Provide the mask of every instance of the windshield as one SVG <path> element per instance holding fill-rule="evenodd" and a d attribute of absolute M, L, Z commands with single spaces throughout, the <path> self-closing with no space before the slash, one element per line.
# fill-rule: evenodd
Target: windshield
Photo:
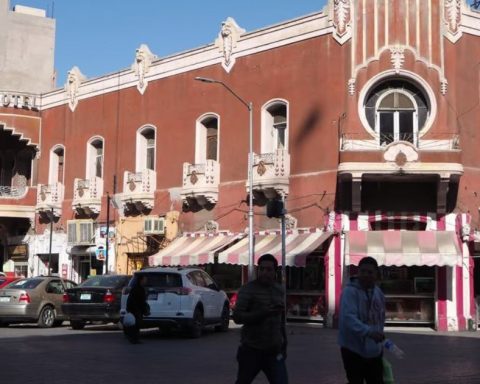
<path fill-rule="evenodd" d="M 109 276 L 96 276 L 89 279 L 83 282 L 79 287 L 115 287 L 125 285 L 128 280 L 125 276 L 113 276 L 107 275 Z"/>
<path fill-rule="evenodd" d="M 136 273 L 130 282 L 129 286 L 132 287 L 140 276 L 146 276 L 147 280 L 145 286 L 147 288 L 171 288 L 182 287 L 182 279 L 180 274 L 176 273 L 167 273 L 160 272 L 156 273 Z"/>
<path fill-rule="evenodd" d="M 14 282 L 8 285 L 7 288 L 12 289 L 33 289 L 37 287 L 43 280 L 43 279 L 36 278 L 33 278 L 29 279 L 25 279 L 17 281 Z"/>

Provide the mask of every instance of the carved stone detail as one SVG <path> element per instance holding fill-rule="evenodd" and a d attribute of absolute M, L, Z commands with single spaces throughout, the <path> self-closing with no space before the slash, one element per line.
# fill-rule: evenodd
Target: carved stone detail
<path fill-rule="evenodd" d="M 400 70 L 403 66 L 405 59 L 404 51 L 404 47 L 399 46 L 395 46 L 390 48 L 391 56 L 391 62 L 394 69 L 397 74 L 401 71 Z"/>
<path fill-rule="evenodd" d="M 209 233 L 214 233 L 218 232 L 219 226 L 218 222 L 217 222 L 213 220 L 208 220 L 205 225 L 204 227 L 206 232 Z"/>
<path fill-rule="evenodd" d="M 440 90 L 443 96 L 444 95 L 447 93 L 448 87 L 448 82 L 446 78 L 443 78 L 441 81 L 440 86 Z"/>
<path fill-rule="evenodd" d="M 158 58 L 150 50 L 146 44 L 141 44 L 139 48 L 136 49 L 135 56 L 135 60 L 131 67 L 138 79 L 137 88 L 139 92 L 143 95 L 146 89 L 148 84 L 148 80 L 146 79 L 146 75 L 149 71 L 152 61 Z"/>
<path fill-rule="evenodd" d="M 461 19 L 461 0 L 445 0 L 445 4 L 444 15 L 446 23 L 450 32 L 453 34 L 457 33 Z"/>
<path fill-rule="evenodd" d="M 222 62 L 222 66 L 228 74 L 232 68 L 235 62 L 235 58 L 233 55 L 233 51 L 236 46 L 241 34 L 245 33 L 245 29 L 240 28 L 233 18 L 229 17 L 221 24 L 221 29 L 219 33 L 218 37 L 215 41 L 215 45 L 219 48 L 219 50 L 222 54 L 223 58 Z"/>
<path fill-rule="evenodd" d="M 351 96 L 355 95 L 356 89 L 356 79 L 354 78 L 352 78 L 348 80 L 348 89 L 349 93 Z"/>
<path fill-rule="evenodd" d="M 418 161 L 419 156 L 416 148 L 412 144 L 405 142 L 396 142 L 387 146 L 385 151 L 383 155 L 385 161 L 390 162 L 395 162 L 399 167 L 403 167 L 407 162 L 411 162 Z"/>
<path fill-rule="evenodd" d="M 266 166 L 264 161 L 262 159 L 258 164 L 257 169 L 257 173 L 261 176 L 263 176 L 266 172 Z"/>
<path fill-rule="evenodd" d="M 334 30 L 333 37 L 342 44 L 350 37 L 351 33 L 351 25 L 353 8 L 351 0 L 333 0 L 333 22 Z"/>
<path fill-rule="evenodd" d="M 297 227 L 298 219 L 293 216 L 289 214 L 286 214 L 285 217 L 285 226 L 287 230 L 289 230 L 296 229 Z"/>
<path fill-rule="evenodd" d="M 68 103 L 71 110 L 73 112 L 78 104 L 78 100 L 79 88 L 81 84 L 86 78 L 80 71 L 78 67 L 74 66 L 67 74 L 67 81 L 64 87 L 68 98 Z"/>

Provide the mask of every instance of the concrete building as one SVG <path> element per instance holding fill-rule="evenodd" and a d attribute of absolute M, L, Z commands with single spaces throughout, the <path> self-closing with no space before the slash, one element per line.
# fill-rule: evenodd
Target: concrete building
<path fill-rule="evenodd" d="M 5 233 L 7 244 L 29 247 L 28 274 L 39 274 L 49 270 L 77 281 L 107 270 L 127 274 L 148 265 L 204 265 L 227 290 L 235 291 L 245 278 L 248 261 L 248 198 L 247 167 L 249 114 L 247 104 L 253 104 L 253 177 L 255 257 L 269 251 L 280 258 L 281 242 L 278 220 L 265 216 L 265 204 L 274 197 L 287 199 L 287 277 L 289 317 L 325 320 L 330 326 L 336 323 L 342 284 L 355 272 L 359 259 L 367 254 L 375 257 L 382 266 L 382 287 L 387 295 L 387 315 L 389 322 L 430 324 L 441 330 L 466 329 L 474 324 L 475 310 L 475 232 L 479 225 L 480 155 L 476 144 L 479 115 L 480 14 L 463 1 L 333 0 L 320 12 L 248 33 L 231 18 L 225 20 L 211 45 L 159 59 L 143 44 L 132 55 L 132 67 L 96 79 L 86 79 L 77 66 L 70 70 L 65 87 L 42 94 L 40 104 L 42 133 L 38 164 L 38 186 L 27 190 L 37 196 L 5 200 L 5 205 L 22 212 L 35 204 L 36 218 L 16 232 Z M 15 130 L 37 144 L 40 139 L 15 122 Z M 248 102 L 245 106 L 218 82 L 222 82 Z M 218 81 L 209 85 L 195 80 L 198 76 Z M 9 253 L 5 265 L 16 266 Z M 20 232 L 31 237 L 14 238 Z"/>

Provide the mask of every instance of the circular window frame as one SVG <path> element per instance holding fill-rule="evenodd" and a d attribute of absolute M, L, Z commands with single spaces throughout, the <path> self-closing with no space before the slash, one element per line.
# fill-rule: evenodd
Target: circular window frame
<path fill-rule="evenodd" d="M 407 82 L 409 79 L 414 85 L 418 87 L 420 91 L 424 91 L 424 95 L 428 98 L 430 105 L 429 115 L 425 122 L 424 127 L 419 127 L 418 136 L 420 138 L 424 136 L 431 128 L 436 117 L 437 111 L 437 101 L 434 93 L 431 87 L 423 78 L 412 72 L 404 70 L 397 71 L 395 70 L 388 70 L 373 77 L 364 85 L 359 95 L 358 106 L 358 113 L 362 124 L 366 131 L 374 138 L 378 138 L 378 134 L 375 130 L 375 127 L 372 128 L 368 122 L 365 112 L 365 103 L 370 91 L 383 81 L 392 78 L 405 78 Z"/>

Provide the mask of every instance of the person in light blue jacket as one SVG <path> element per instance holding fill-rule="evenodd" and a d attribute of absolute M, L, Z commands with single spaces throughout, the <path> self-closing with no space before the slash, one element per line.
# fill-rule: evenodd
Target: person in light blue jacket
<path fill-rule="evenodd" d="M 352 278 L 342 291 L 340 310 L 338 342 L 340 346 L 343 363 L 349 384 L 383 384 L 383 365 L 382 361 L 385 317 L 385 299 L 381 290 L 376 284 L 379 272 L 377 261 L 371 257 L 364 257 L 359 264 L 358 278 Z"/>

